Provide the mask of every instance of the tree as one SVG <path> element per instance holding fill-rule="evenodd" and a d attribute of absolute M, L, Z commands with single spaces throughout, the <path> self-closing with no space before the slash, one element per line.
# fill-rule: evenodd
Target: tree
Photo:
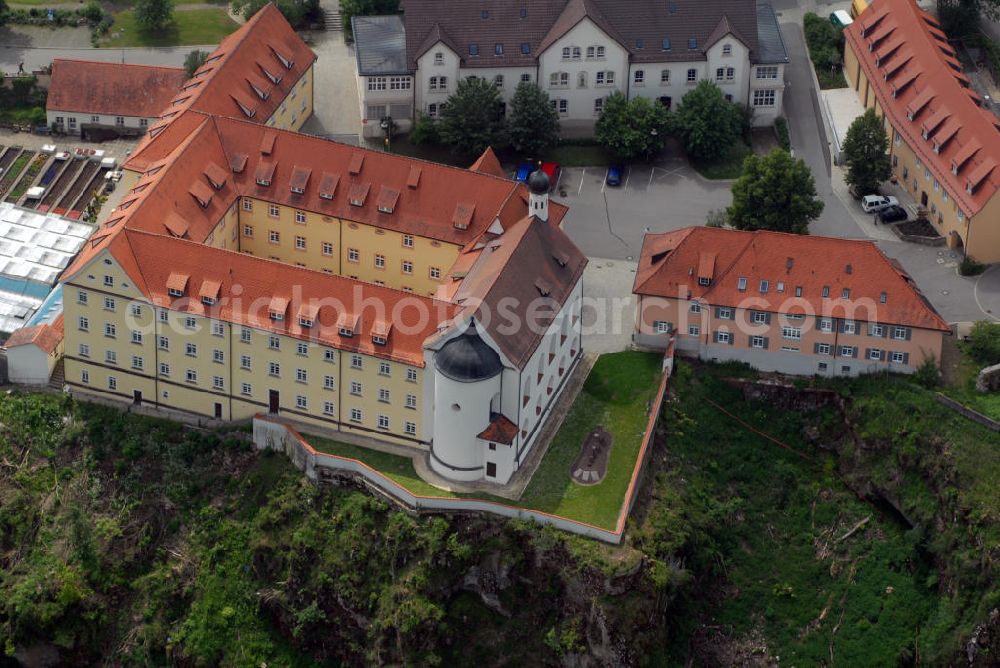
<path fill-rule="evenodd" d="M 869 108 L 864 114 L 853 121 L 848 130 L 842 149 L 842 153 L 847 169 L 846 182 L 862 194 L 875 192 L 879 185 L 890 176 L 890 161 L 888 156 L 889 140 L 882 122 L 878 117 L 874 109 Z"/>
<path fill-rule="evenodd" d="M 725 99 L 721 89 L 710 81 L 701 81 L 695 88 L 684 96 L 677 112 L 675 122 L 676 132 L 681 140 L 688 155 L 696 159 L 710 161 L 715 160 L 726 154 L 732 144 L 740 140 L 743 126 L 742 115 L 738 107 Z"/>
<path fill-rule="evenodd" d="M 974 361 L 983 366 L 987 366 L 1000 363 L 1000 324 L 987 321 L 978 321 L 973 324 L 969 335 L 968 352 Z"/>
<path fill-rule="evenodd" d="M 195 73 L 206 61 L 208 54 L 207 52 L 200 50 L 193 50 L 186 55 L 184 62 L 184 67 L 188 78 L 193 77 Z"/>
<path fill-rule="evenodd" d="M 595 135 L 598 141 L 619 160 L 626 161 L 641 157 L 647 160 L 662 150 L 670 128 L 670 115 L 664 106 L 640 96 L 628 102 L 622 93 L 615 91 L 605 99 L 602 112 L 595 126 Z"/>
<path fill-rule="evenodd" d="M 273 0 L 277 8 L 293 27 L 299 29 L 308 27 L 309 22 L 318 19 L 320 15 L 319 0 Z M 249 19 L 272 0 L 232 0 L 231 5 L 234 13 L 241 15 L 244 19 Z"/>
<path fill-rule="evenodd" d="M 341 16 L 343 23 L 343 29 L 347 35 L 352 36 L 352 28 L 351 19 L 355 16 L 368 16 L 394 14 L 399 11 L 399 0 L 341 0 L 340 5 Z"/>
<path fill-rule="evenodd" d="M 5 1 L 6 0 L 0 0 L 0 26 L 4 25 L 7 21 L 9 14 L 9 9 Z"/>
<path fill-rule="evenodd" d="M 511 111 L 509 121 L 510 140 L 515 150 L 524 155 L 539 156 L 558 142 L 560 127 L 558 113 L 551 105 L 548 95 L 534 83 L 522 82 L 517 87 L 511 101 Z"/>
<path fill-rule="evenodd" d="M 732 184 L 733 203 L 727 210 L 728 221 L 737 229 L 748 230 L 758 229 L 807 234 L 809 222 L 820 216 L 825 204 L 816 197 L 815 181 L 808 168 L 801 159 L 796 159 L 783 149 L 775 148 L 766 156 L 751 155 L 744 162 L 741 176 Z"/>
<path fill-rule="evenodd" d="M 459 81 L 456 91 L 446 100 L 438 126 L 439 134 L 441 142 L 451 147 L 456 153 L 469 156 L 479 154 L 489 146 L 494 146 L 503 142 L 504 124 L 501 114 L 501 99 L 495 86 L 490 81 L 477 77 Z"/>
<path fill-rule="evenodd" d="M 135 23 L 142 32 L 152 32 L 161 30 L 172 21 L 172 16 L 174 7 L 173 0 L 137 0 L 134 9 Z"/>

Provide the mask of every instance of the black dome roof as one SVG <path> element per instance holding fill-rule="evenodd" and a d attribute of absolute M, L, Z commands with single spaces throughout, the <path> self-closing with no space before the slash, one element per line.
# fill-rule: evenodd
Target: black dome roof
<path fill-rule="evenodd" d="M 443 375 L 460 382 L 470 382 L 489 379 L 499 374 L 503 367 L 499 356 L 479 335 L 473 323 L 463 334 L 447 342 L 435 356 L 435 366 Z"/>
<path fill-rule="evenodd" d="M 527 181 L 527 185 L 532 193 L 540 195 L 548 193 L 550 188 L 550 181 L 548 175 L 539 168 L 530 174 Z"/>

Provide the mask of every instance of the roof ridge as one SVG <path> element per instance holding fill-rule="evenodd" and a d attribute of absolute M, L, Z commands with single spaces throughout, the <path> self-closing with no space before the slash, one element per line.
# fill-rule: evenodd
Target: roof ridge
<path fill-rule="evenodd" d="M 180 71 L 184 71 L 185 68 L 165 65 L 154 65 L 139 63 L 118 63 L 85 58 L 61 58 L 57 57 L 52 59 L 53 64 L 57 62 L 86 63 L 92 64 L 105 65 L 116 67 L 126 66 L 127 67 L 168 70 L 173 72 Z"/>
<path fill-rule="evenodd" d="M 145 237 L 152 237 L 191 245 L 198 248 L 239 257 L 244 261 L 254 263 L 263 263 L 267 266 L 271 266 L 275 263 L 284 264 L 286 269 L 305 272 L 323 277 L 327 280 L 338 281 L 349 284 L 367 286 L 377 290 L 384 290 L 408 297 L 415 297 L 419 299 L 451 306 L 459 306 L 450 301 L 406 291 L 386 285 L 380 285 L 374 282 L 357 279 L 341 274 L 331 274 L 316 269 L 295 265 L 229 249 L 211 246 L 190 239 L 172 236 L 149 230 L 138 228 L 123 227 L 120 231 L 124 232 L 127 240 L 131 236 L 139 235 Z M 221 271 L 231 271 L 228 267 Z M 129 240 L 130 252 L 132 242 Z"/>

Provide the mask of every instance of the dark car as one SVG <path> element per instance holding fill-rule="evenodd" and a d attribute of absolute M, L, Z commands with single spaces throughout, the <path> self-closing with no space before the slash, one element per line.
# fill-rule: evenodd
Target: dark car
<path fill-rule="evenodd" d="M 622 182 L 622 177 L 624 170 L 623 165 L 611 165 L 608 169 L 606 179 L 606 184 L 610 186 L 620 186 Z"/>
<path fill-rule="evenodd" d="M 882 210 L 877 213 L 877 220 L 882 223 L 892 223 L 906 220 L 908 217 L 906 210 L 900 206 L 896 205 L 892 205 Z"/>

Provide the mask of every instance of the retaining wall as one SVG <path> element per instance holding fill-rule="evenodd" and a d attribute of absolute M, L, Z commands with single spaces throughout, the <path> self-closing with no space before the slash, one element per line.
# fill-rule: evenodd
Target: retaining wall
<path fill-rule="evenodd" d="M 634 505 L 643 476 L 647 468 L 672 365 L 668 364 L 662 375 L 657 393 L 652 403 L 643 441 L 615 528 L 611 530 L 568 518 L 539 511 L 481 499 L 424 496 L 416 494 L 378 471 L 357 460 L 317 451 L 293 428 L 270 416 L 258 415 L 253 419 L 253 442 L 258 449 L 270 449 L 285 453 L 310 480 L 319 481 L 323 469 L 346 474 L 360 481 L 376 495 L 388 497 L 410 511 L 429 513 L 479 513 L 508 518 L 526 519 L 612 544 L 620 544 L 623 538 L 626 521 Z"/>

